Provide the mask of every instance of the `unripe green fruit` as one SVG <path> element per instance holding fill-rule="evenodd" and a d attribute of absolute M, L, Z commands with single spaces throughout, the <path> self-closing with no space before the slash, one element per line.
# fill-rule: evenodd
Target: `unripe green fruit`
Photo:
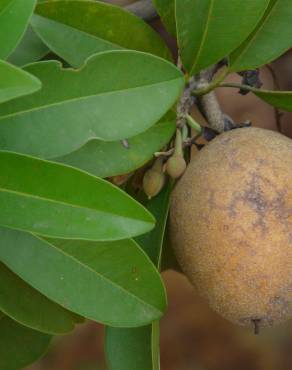
<path fill-rule="evenodd" d="M 166 170 L 168 174 L 171 178 L 176 179 L 182 176 L 186 169 L 186 163 L 184 158 L 180 155 L 174 155 L 168 159 L 166 166 Z"/>

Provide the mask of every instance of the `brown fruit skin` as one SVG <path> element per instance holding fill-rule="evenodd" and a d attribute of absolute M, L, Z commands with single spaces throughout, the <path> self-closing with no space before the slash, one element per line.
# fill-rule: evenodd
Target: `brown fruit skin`
<path fill-rule="evenodd" d="M 259 326 L 270 326 L 292 318 L 292 140 L 272 131 L 255 128 L 241 128 L 222 134 L 205 147 L 191 162 L 172 194 L 170 213 L 170 230 L 173 247 L 182 269 L 201 294 L 218 313 L 233 322 L 242 325 L 254 325 L 254 320 L 260 320 Z"/>

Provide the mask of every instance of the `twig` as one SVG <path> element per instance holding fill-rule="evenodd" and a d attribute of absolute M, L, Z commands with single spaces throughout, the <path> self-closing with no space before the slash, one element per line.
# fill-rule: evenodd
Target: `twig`
<path fill-rule="evenodd" d="M 191 78 L 182 95 L 178 103 L 177 108 L 177 127 L 181 128 L 185 125 L 186 121 L 186 117 L 190 112 L 192 106 L 195 102 L 195 98 L 192 96 L 192 92 L 198 83 L 193 79 L 195 78 Z"/>
<path fill-rule="evenodd" d="M 224 119 L 224 115 L 219 104 L 215 91 L 211 90 L 211 91 L 203 95 L 199 96 L 199 100 L 201 108 L 208 122 L 210 128 L 214 130 L 219 133 L 223 132 L 225 129 Z M 212 86 L 212 82 L 210 83 L 214 74 L 216 70 L 216 65 L 201 72 L 198 77 L 197 86 L 200 88 L 197 91 L 209 91 L 210 86 Z M 196 95 L 196 91 L 194 92 Z"/>
<path fill-rule="evenodd" d="M 217 97 L 214 91 L 200 97 L 200 104 L 204 114 L 208 122 L 210 128 L 214 130 L 219 133 L 223 132 L 225 129 L 224 119 L 224 115 L 219 104 Z"/>
<path fill-rule="evenodd" d="M 211 71 L 213 72 L 213 76 L 217 71 L 217 65 L 216 65 L 200 73 L 200 78 L 197 85 L 196 89 L 193 91 L 193 95 L 197 96 L 201 96 L 202 95 L 207 94 L 212 91 L 222 83 L 229 73 L 229 72 L 228 68 L 225 68 L 214 80 L 207 78 L 206 79 L 207 75 Z"/>

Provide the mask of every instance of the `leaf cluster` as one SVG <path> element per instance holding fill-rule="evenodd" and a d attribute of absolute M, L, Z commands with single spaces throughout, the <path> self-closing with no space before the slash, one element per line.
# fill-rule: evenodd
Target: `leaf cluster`
<path fill-rule="evenodd" d="M 188 158 L 188 148 L 195 143 L 191 135 L 191 128 L 203 132 L 189 115 L 193 96 L 199 96 L 221 85 L 224 77 L 230 73 L 257 69 L 278 57 L 291 47 L 292 35 L 292 8 L 289 0 L 154 0 L 154 5 L 169 33 L 176 38 L 180 56 L 177 62 L 164 40 L 149 24 L 122 8 L 104 2 L 88 0 L 2 0 L 0 4 L 0 311 L 0 370 L 18 370 L 38 359 L 49 347 L 52 336 L 67 334 L 87 318 L 106 325 L 105 347 L 110 370 L 159 370 L 159 321 L 167 307 L 165 290 L 160 273 L 170 197 L 173 181 L 167 178 L 160 193 L 149 202 L 141 190 L 143 174 L 152 166 L 155 155 L 161 155 L 165 160 L 175 152 Z M 292 92 L 269 91 L 253 86 L 233 86 L 250 91 L 264 101 L 281 109 L 292 111 Z M 206 70 L 219 70 L 223 64 L 223 72 L 219 79 L 214 78 L 203 92 L 196 83 Z M 180 141 L 174 140 L 175 132 L 179 132 Z"/>

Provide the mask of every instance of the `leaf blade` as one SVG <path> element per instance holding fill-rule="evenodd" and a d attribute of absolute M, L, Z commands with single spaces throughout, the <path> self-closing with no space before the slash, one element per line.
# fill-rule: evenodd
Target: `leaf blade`
<path fill-rule="evenodd" d="M 49 50 L 47 47 L 40 39 L 33 30 L 31 26 L 29 25 L 25 33 L 20 42 L 14 51 L 10 55 L 7 60 L 11 63 L 18 66 L 23 66 L 29 63 L 35 62 L 39 60 L 47 54 L 48 54 Z"/>
<path fill-rule="evenodd" d="M 93 242 L 49 239 L 45 240 L 23 232 L 13 233 L 9 229 L 1 228 L 0 259 L 13 271 L 35 288 L 51 299 L 78 314 L 96 321 L 117 326 L 134 326 L 145 325 L 161 315 L 165 308 L 165 294 L 161 280 L 154 267 L 134 241 L 126 240 L 115 242 Z M 31 260 L 35 260 L 39 262 L 31 265 Z M 15 253 L 19 254 L 15 260 Z M 22 245 L 19 249 L 17 245 Z"/>
<path fill-rule="evenodd" d="M 79 71 L 63 70 L 58 62 L 39 62 L 26 67 L 26 71 L 39 78 L 43 86 L 41 91 L 28 97 L 14 100 L 13 104 L 5 103 L 0 106 L 0 150 L 8 150 L 32 155 L 44 158 L 52 158 L 64 155 L 79 148 L 91 139 L 97 138 L 107 141 L 119 140 L 137 135 L 151 127 L 171 108 L 181 91 L 184 83 L 182 74 L 175 66 L 157 57 L 143 53 L 123 50 L 100 53 L 90 59 L 86 65 Z M 26 136 L 26 140 L 21 139 Z"/>
<path fill-rule="evenodd" d="M 76 67 L 80 67 L 88 57 L 98 52 L 109 50 L 115 50 L 123 48 L 147 52 L 171 60 L 170 52 L 161 38 L 150 26 L 140 19 L 120 7 L 101 2 L 83 1 L 68 1 L 60 0 L 52 2 L 43 2 L 36 7 L 36 14 L 32 20 L 32 25 L 41 38 L 53 51 L 64 59 L 70 64 Z"/>
<path fill-rule="evenodd" d="M 292 43 L 291 44 L 292 33 L 290 25 L 290 21 L 292 16 L 292 10 L 289 1 L 283 0 L 271 0 L 268 8 L 265 14 L 257 26 L 255 30 L 245 42 L 236 50 L 230 55 L 230 71 L 239 71 L 256 68 L 268 63 L 278 57 L 291 47 Z M 273 34 L 277 37 L 272 37 Z"/>
<path fill-rule="evenodd" d="M 111 327 L 106 327 L 106 331 L 105 344 L 106 354 L 110 370 L 124 370 L 137 368 L 143 370 L 160 370 L 159 340 L 159 321 L 155 321 L 151 325 L 133 330 L 131 329 L 119 329 Z M 148 208 L 156 217 L 158 221 L 155 229 L 151 232 L 147 234 L 142 238 L 138 238 L 138 242 L 149 256 L 158 268 L 160 268 L 162 248 L 169 208 L 170 193 L 172 188 L 172 183 L 170 182 L 157 197 L 153 198 L 148 204 Z"/>
<path fill-rule="evenodd" d="M 74 319 L 70 312 L 57 305 L 35 290 L 14 274 L 3 264 L 0 261 L 0 310 L 12 319 L 22 325 L 46 334 L 57 335 L 68 333 L 72 331 L 74 327 Z"/>
<path fill-rule="evenodd" d="M 36 0 L 2 0 L 0 7 L 0 59 L 6 59 L 9 55 L 14 49 L 17 45 L 23 34 L 28 24 L 30 18 L 33 12 L 36 2 Z"/>
<path fill-rule="evenodd" d="M 292 92 L 290 91 L 273 91 L 261 89 L 255 89 L 253 90 L 252 90 L 254 94 L 262 100 L 271 105 L 285 111 L 292 112 Z"/>
<path fill-rule="evenodd" d="M 160 270 L 163 241 L 165 233 L 169 209 L 170 196 L 173 185 L 173 181 L 169 181 L 165 186 L 163 190 L 159 194 L 159 195 L 150 200 L 147 205 L 147 208 L 153 215 L 157 220 L 157 222 L 154 229 L 148 233 L 140 236 L 136 238 L 137 243 L 138 243 L 151 259 L 155 265 Z"/>
<path fill-rule="evenodd" d="M 0 86 L 0 104 L 10 100 L 17 98 L 21 96 L 27 95 L 37 91 L 41 89 L 41 84 L 39 80 L 35 77 L 24 71 L 4 61 L 0 60 L 0 77 L 1 81 Z"/>
<path fill-rule="evenodd" d="M 169 33 L 175 36 L 176 34 L 176 30 L 175 9 L 175 0 L 153 0 L 154 5 L 156 8 L 159 15 L 160 16 L 163 23 L 166 27 Z"/>
<path fill-rule="evenodd" d="M 180 1 L 176 1 L 176 13 L 178 40 L 181 52 L 182 61 L 187 70 L 193 75 L 219 61 L 225 57 L 241 43 L 253 30 L 266 9 L 269 0 L 256 1 L 252 0 L 245 1 L 244 7 L 242 7 L 242 0 L 236 0 L 232 1 L 226 0 L 189 0 L 184 2 Z"/>
<path fill-rule="evenodd" d="M 122 239 L 145 232 L 152 228 L 154 219 L 144 208 L 125 193 L 104 180 L 97 178 L 79 170 L 70 167 L 9 152 L 0 152 L 0 202 L 1 206 L 0 225 L 52 237 L 94 240 L 113 240 Z"/>
<path fill-rule="evenodd" d="M 49 346 L 51 338 L 50 336 L 24 327 L 18 324 L 7 317 L 4 316 L 0 321 L 0 368 L 7 370 L 14 370 L 22 368 L 39 359 L 47 350 Z"/>
<path fill-rule="evenodd" d="M 128 148 L 124 147 L 121 142 L 108 142 L 97 140 L 91 141 L 78 150 L 63 157 L 53 159 L 54 161 L 70 165 L 79 168 L 102 178 L 124 174 L 128 173 L 140 167 L 152 158 L 153 154 L 169 142 L 175 130 L 175 121 L 162 119 L 161 122 L 141 134 L 134 137 L 128 140 Z"/>
<path fill-rule="evenodd" d="M 149 325 L 144 327 L 131 329 L 123 329 L 106 327 L 105 342 L 106 356 L 109 370 L 127 370 L 131 369 L 148 370 L 153 370 L 151 347 L 151 325 Z"/>

